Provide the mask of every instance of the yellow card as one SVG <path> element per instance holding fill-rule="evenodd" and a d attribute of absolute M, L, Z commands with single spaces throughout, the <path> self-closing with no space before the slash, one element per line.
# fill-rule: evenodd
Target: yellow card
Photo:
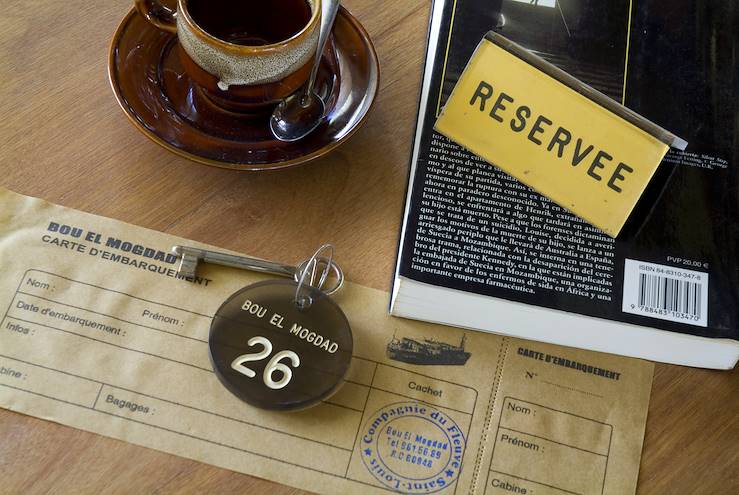
<path fill-rule="evenodd" d="M 617 236 L 669 147 L 665 142 L 582 94 L 595 92 L 590 88 L 580 92 L 573 89 L 574 84 L 567 85 L 530 63 L 535 57 L 528 54 L 527 61 L 511 53 L 511 45 L 521 48 L 490 32 L 480 43 L 454 89 L 435 125 L 437 131 L 478 155 L 613 237 Z M 631 112 L 631 121 L 641 119 Z M 622 107 L 619 111 L 630 112 Z"/>

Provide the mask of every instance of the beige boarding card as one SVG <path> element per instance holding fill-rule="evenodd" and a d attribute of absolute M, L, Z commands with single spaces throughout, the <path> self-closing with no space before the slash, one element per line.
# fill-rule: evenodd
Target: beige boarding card
<path fill-rule="evenodd" d="M 390 317 L 387 311 L 388 293 L 349 283 L 334 299 L 346 313 L 354 334 L 354 354 L 349 377 L 339 392 L 318 406 L 296 413 L 269 412 L 248 406 L 229 393 L 215 377 L 209 361 L 207 338 L 212 317 L 227 296 L 265 276 L 215 265 L 204 265 L 195 280 L 178 279 L 170 246 L 189 243 L 183 239 L 55 205 L 0 189 L 0 407 L 316 492 L 335 494 L 357 493 L 532 494 L 616 495 L 635 492 L 653 371 L 652 363 Z"/>

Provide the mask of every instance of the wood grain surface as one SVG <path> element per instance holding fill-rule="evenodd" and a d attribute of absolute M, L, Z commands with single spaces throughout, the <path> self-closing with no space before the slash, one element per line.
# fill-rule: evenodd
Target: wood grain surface
<path fill-rule="evenodd" d="M 117 106 L 106 79 L 108 45 L 115 28 L 130 7 L 129 0 L 89 1 L 4 0 L 0 21 L 0 184 L 17 192 L 40 197 L 56 203 L 270 259 L 293 263 L 324 241 L 334 242 L 339 260 L 352 281 L 388 291 L 393 270 L 431 4 L 429 0 L 346 0 L 344 4 L 367 28 L 379 53 L 382 69 L 380 95 L 366 125 L 332 155 L 307 166 L 273 173 L 237 173 L 191 163 L 162 149 L 137 132 Z M 201 493 L 296 494 L 302 491 L 0 409 L 0 493 Z M 639 494 L 739 494 L 739 371 L 723 372 L 657 365 L 638 487 Z"/>

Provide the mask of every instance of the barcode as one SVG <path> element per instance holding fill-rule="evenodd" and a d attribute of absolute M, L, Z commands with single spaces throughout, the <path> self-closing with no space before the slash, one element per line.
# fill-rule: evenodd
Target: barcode
<path fill-rule="evenodd" d="M 699 318 L 701 314 L 701 307 L 700 303 L 702 284 L 659 276 L 639 273 L 639 306 L 643 306 L 656 309 L 668 310 L 688 314 Z"/>
<path fill-rule="evenodd" d="M 623 312 L 700 326 L 707 326 L 708 302 L 708 273 L 684 269 L 677 267 L 626 259 L 624 270 L 624 282 L 622 308 Z"/>

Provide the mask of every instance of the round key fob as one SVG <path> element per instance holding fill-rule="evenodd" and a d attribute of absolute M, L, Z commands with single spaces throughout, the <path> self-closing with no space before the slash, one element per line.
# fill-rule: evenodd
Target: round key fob
<path fill-rule="evenodd" d="M 353 337 L 347 318 L 337 304 L 328 296 L 318 289 L 305 285 L 300 290 L 300 302 L 296 302 L 297 282 L 282 280 L 269 280 L 245 287 L 234 294 L 218 309 L 211 325 L 209 339 L 209 352 L 216 375 L 229 391 L 251 405 L 265 409 L 289 411 L 307 408 L 327 398 L 338 389 L 349 369 L 353 348 Z"/>

